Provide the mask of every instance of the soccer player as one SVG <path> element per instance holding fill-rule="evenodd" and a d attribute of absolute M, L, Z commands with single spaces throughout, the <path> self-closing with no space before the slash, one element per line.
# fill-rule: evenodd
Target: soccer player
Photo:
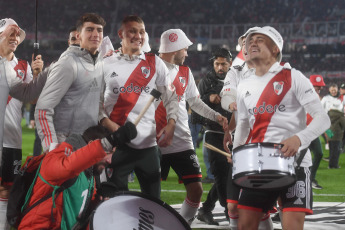
<path fill-rule="evenodd" d="M 271 142 L 284 144 L 281 150 L 284 157 L 300 156 L 301 151 L 307 148 L 312 140 L 321 135 L 330 125 L 330 120 L 322 107 L 317 94 L 309 81 L 301 72 L 279 64 L 282 57 L 283 39 L 277 30 L 269 26 L 265 26 L 249 33 L 246 39 L 246 48 L 251 62 L 255 65 L 255 69 L 250 69 L 238 86 L 237 102 L 238 118 L 234 142 L 234 148 L 245 144 L 250 130 L 252 135 L 249 143 Z M 297 181 L 291 186 L 277 191 L 257 191 L 243 188 L 238 204 L 239 214 L 239 220 L 238 225 L 239 229 L 258 229 L 259 222 L 263 215 L 272 208 L 279 196 L 281 197 L 283 212 L 283 229 L 303 229 L 305 214 L 312 214 L 312 193 L 310 177 L 311 155 L 308 149 L 300 166 L 296 170 Z M 313 120 L 306 128 L 306 112 L 313 116 Z M 263 109 L 258 112 L 259 107 Z"/>
<path fill-rule="evenodd" d="M 160 156 L 156 140 L 156 136 L 161 139 L 158 143 L 160 147 L 165 147 L 171 144 L 175 128 L 175 124 L 177 119 L 178 107 L 177 96 L 168 76 L 169 72 L 162 60 L 154 54 L 142 52 L 142 47 L 145 41 L 145 25 L 142 19 L 137 16 L 130 15 L 125 17 L 122 22 L 119 30 L 118 35 L 122 42 L 122 47 L 118 50 L 114 51 L 112 55 L 104 59 L 106 89 L 104 99 L 104 105 L 107 116 L 101 120 L 101 124 L 112 131 L 123 125 L 126 121 L 134 121 L 147 103 L 151 96 L 150 91 L 155 88 L 163 94 L 161 96 L 167 112 L 167 124 L 157 135 L 154 117 L 155 109 L 153 103 L 149 106 L 148 110 L 137 125 L 138 132 L 138 136 L 127 145 L 116 149 L 114 154 L 112 163 L 107 170 L 107 178 L 122 190 L 128 190 L 128 174 L 134 170 L 140 184 L 142 192 L 160 198 Z"/>
<path fill-rule="evenodd" d="M 190 131 L 188 124 L 188 113 L 185 105 L 187 101 L 191 109 L 211 120 L 225 126 L 227 125 L 227 119 L 206 105 L 200 98 L 191 70 L 187 66 L 183 66 L 187 53 L 188 47 L 193 44 L 181 29 L 170 29 L 162 33 L 161 37 L 159 50 L 160 56 L 169 70 L 170 74 L 170 78 L 174 85 L 179 102 L 179 109 L 173 141 L 170 146 L 160 148 L 162 155 L 161 165 L 162 171 L 162 179 L 166 180 L 171 166 L 179 177 L 179 181 L 183 181 L 187 192 L 187 195 L 181 207 L 180 213 L 186 220 L 190 224 L 191 224 L 198 209 L 202 195 L 201 172 L 197 156 L 195 152 Z M 156 124 L 157 134 L 167 124 L 166 116 L 166 111 L 161 100 L 158 99 L 156 113 Z"/>

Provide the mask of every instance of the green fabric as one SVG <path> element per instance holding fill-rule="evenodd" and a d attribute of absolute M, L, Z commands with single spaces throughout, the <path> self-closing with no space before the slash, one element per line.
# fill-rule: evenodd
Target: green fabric
<path fill-rule="evenodd" d="M 36 174 L 32 183 L 30 186 L 29 190 L 28 191 L 25 198 L 25 201 L 21 209 L 21 213 L 22 212 L 24 211 L 26 207 L 29 202 L 32 192 L 33 188 L 35 183 L 41 167 L 42 161 L 41 161 L 39 166 L 36 172 Z"/>
<path fill-rule="evenodd" d="M 330 131 L 331 129 L 334 135 L 329 139 L 332 141 L 341 141 L 343 137 L 343 134 L 345 126 L 345 120 L 344 113 L 337 110 L 331 110 L 328 113 L 329 117 L 330 117 L 331 124 Z"/>
<path fill-rule="evenodd" d="M 54 208 L 56 207 L 55 202 L 55 195 L 58 188 L 60 188 L 60 186 L 56 186 L 52 185 L 44 179 L 41 175 L 40 173 L 39 176 L 43 182 L 44 182 L 52 187 L 53 187 L 54 191 L 53 189 L 52 195 L 53 207 Z"/>
<path fill-rule="evenodd" d="M 92 198 L 94 183 L 93 177 L 87 178 L 83 171 L 78 177 L 75 183 L 71 186 L 63 191 L 63 213 L 61 223 L 61 230 L 68 230 L 72 229 L 77 222 L 77 217 L 82 214 L 85 208 L 87 202 Z"/>

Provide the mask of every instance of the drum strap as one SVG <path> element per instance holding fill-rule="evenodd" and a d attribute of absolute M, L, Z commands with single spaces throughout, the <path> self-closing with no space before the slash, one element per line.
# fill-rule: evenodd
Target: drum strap
<path fill-rule="evenodd" d="M 308 149 L 309 148 L 306 148 L 300 151 L 300 155 L 296 162 L 297 163 L 297 167 L 295 168 L 300 169 L 300 166 L 305 155 Z"/>

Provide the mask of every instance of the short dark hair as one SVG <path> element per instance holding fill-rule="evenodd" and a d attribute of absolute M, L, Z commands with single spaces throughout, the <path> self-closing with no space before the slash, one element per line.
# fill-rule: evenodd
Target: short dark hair
<path fill-rule="evenodd" d="M 231 62 L 232 60 L 232 55 L 230 51 L 224 48 L 220 48 L 218 49 L 212 53 L 212 58 L 209 60 L 213 61 L 217 59 L 219 57 L 226 58 L 228 62 Z"/>
<path fill-rule="evenodd" d="M 141 24 L 144 24 L 144 21 L 139 16 L 135 15 L 127 15 L 129 16 L 125 16 L 121 23 L 121 29 L 122 27 L 122 26 L 129 22 L 137 22 Z"/>
<path fill-rule="evenodd" d="M 69 33 L 74 32 L 72 31 L 77 31 L 77 30 L 76 26 L 74 26 L 69 29 Z"/>
<path fill-rule="evenodd" d="M 104 28 L 106 24 L 106 23 L 104 19 L 102 17 L 97 14 L 93 13 L 85 13 L 79 18 L 76 24 L 76 30 L 80 32 L 82 28 L 84 23 L 87 22 L 93 22 L 91 23 L 102 25 Z"/>
<path fill-rule="evenodd" d="M 107 129 L 104 127 L 100 125 L 96 125 L 98 126 L 93 126 L 86 129 L 82 135 L 82 136 L 86 143 L 97 139 L 101 139 L 111 134 L 111 132 Z"/>

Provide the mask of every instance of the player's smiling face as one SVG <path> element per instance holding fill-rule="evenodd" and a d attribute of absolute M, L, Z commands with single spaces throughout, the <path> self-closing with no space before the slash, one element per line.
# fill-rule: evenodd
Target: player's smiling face
<path fill-rule="evenodd" d="M 2 51 L 3 49 L 4 54 L 9 54 L 7 53 L 15 52 L 19 44 L 20 40 L 20 31 L 13 26 L 13 28 L 11 31 L 9 36 L 1 36 L 0 41 Z"/>
<path fill-rule="evenodd" d="M 246 47 L 248 48 L 247 51 L 248 51 L 249 59 L 253 61 L 261 59 L 275 59 L 275 56 L 278 48 L 277 48 L 273 42 L 268 36 L 261 34 L 253 34 L 250 38 L 248 43 Z"/>
<path fill-rule="evenodd" d="M 103 26 L 99 24 L 97 24 L 90 22 L 84 22 L 82 29 L 81 29 L 80 33 L 77 33 L 77 37 L 80 41 L 80 47 L 85 49 L 89 51 L 90 53 L 95 54 L 103 39 Z"/>
<path fill-rule="evenodd" d="M 124 25 L 122 27 L 119 31 L 118 34 L 119 36 L 122 40 L 122 52 L 125 54 L 133 55 L 133 54 L 137 55 L 140 54 L 141 48 L 143 46 L 145 39 L 145 26 L 143 23 L 139 23 L 134 21 L 130 22 L 128 22 Z"/>

